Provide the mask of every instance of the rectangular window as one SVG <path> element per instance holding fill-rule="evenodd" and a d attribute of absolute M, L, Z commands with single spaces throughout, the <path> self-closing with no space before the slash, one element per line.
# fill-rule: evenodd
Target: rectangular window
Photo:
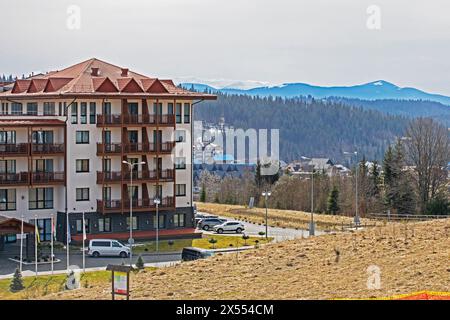
<path fill-rule="evenodd" d="M 89 131 L 76 131 L 76 144 L 89 144 Z"/>
<path fill-rule="evenodd" d="M 89 201 L 89 188 L 76 188 L 76 201 Z"/>
<path fill-rule="evenodd" d="M 87 103 L 85 102 L 81 102 L 80 109 L 80 124 L 87 124 Z"/>
<path fill-rule="evenodd" d="M 175 169 L 186 169 L 186 158 L 184 157 L 176 157 L 175 160 Z"/>
<path fill-rule="evenodd" d="M 103 114 L 106 115 L 110 115 L 111 113 L 111 103 L 109 102 L 105 102 L 103 105 Z"/>
<path fill-rule="evenodd" d="M 15 144 L 16 142 L 16 132 L 14 131 L 0 131 L 0 144 Z"/>
<path fill-rule="evenodd" d="M 22 103 L 18 103 L 14 102 L 11 105 L 11 109 L 12 115 L 22 115 L 23 111 L 23 108 Z"/>
<path fill-rule="evenodd" d="M 3 103 L 2 101 L 1 106 L 0 114 L 1 113 L 2 115 L 6 115 L 8 114 L 9 104 L 7 103 Z"/>
<path fill-rule="evenodd" d="M 138 103 L 134 103 L 134 102 L 132 103 L 128 103 L 128 113 L 131 115 L 138 115 Z"/>
<path fill-rule="evenodd" d="M 53 144 L 54 140 L 54 138 L 53 131 L 46 130 L 44 131 L 33 131 L 32 136 L 32 142 L 35 144 Z"/>
<path fill-rule="evenodd" d="M 16 172 L 16 160 L 0 160 L 0 173 L 5 174 L 15 174 Z"/>
<path fill-rule="evenodd" d="M 37 209 L 52 209 L 53 207 L 53 188 L 33 188 L 29 189 L 29 208 L 30 210 Z"/>
<path fill-rule="evenodd" d="M 76 162 L 76 172 L 78 173 L 89 172 L 89 159 L 77 159 Z"/>
<path fill-rule="evenodd" d="M 185 227 L 185 214 L 174 214 L 174 227 Z"/>
<path fill-rule="evenodd" d="M 159 214 L 159 229 L 164 229 L 166 225 L 166 216 L 163 214 Z M 153 217 L 153 226 L 156 230 L 157 222 L 156 213 Z"/>
<path fill-rule="evenodd" d="M 98 224 L 99 232 L 111 232 L 111 218 L 99 218 L 98 220 Z"/>
<path fill-rule="evenodd" d="M 169 115 L 173 115 L 174 113 L 174 104 L 172 103 L 168 103 L 168 113 Z"/>
<path fill-rule="evenodd" d="M 176 196 L 186 196 L 186 184 L 176 184 Z"/>
<path fill-rule="evenodd" d="M 51 239 L 51 232 L 52 234 L 51 227 L 51 219 L 37 219 L 38 228 L 40 235 L 40 240 L 43 241 L 50 241 Z M 35 223 L 35 220 L 33 220 L 29 221 L 33 224 Z"/>
<path fill-rule="evenodd" d="M 44 115 L 52 115 L 50 116 L 56 115 L 55 110 L 55 103 L 53 102 L 44 102 L 43 107 L 44 105 Z"/>
<path fill-rule="evenodd" d="M 138 228 L 138 220 L 136 216 L 133 216 L 132 219 L 132 224 L 133 224 L 132 226 L 133 230 L 137 230 Z M 127 230 L 131 229 L 130 228 L 130 217 L 128 217 L 126 218 Z"/>
<path fill-rule="evenodd" d="M 83 234 L 82 224 L 83 226 L 83 219 L 77 219 L 76 222 L 76 229 L 77 233 Z M 90 225 L 89 220 L 91 219 L 86 218 L 84 219 L 85 225 L 85 230 L 86 234 L 90 233 Z"/>
<path fill-rule="evenodd" d="M 103 190 L 103 200 L 106 201 L 110 201 L 111 199 L 111 187 L 104 187 Z"/>
<path fill-rule="evenodd" d="M 89 109 L 90 118 L 89 123 L 91 124 L 95 124 L 96 122 L 96 103 L 94 102 L 90 102 Z"/>
<path fill-rule="evenodd" d="M 77 102 L 73 102 L 71 108 L 71 123 L 73 124 L 77 124 L 78 122 L 78 104 Z"/>
<path fill-rule="evenodd" d="M 102 162 L 102 168 L 103 172 L 111 172 L 111 159 L 103 159 Z"/>
<path fill-rule="evenodd" d="M 175 113 L 176 123 L 182 123 L 182 104 L 180 103 L 176 103 L 176 109 Z"/>
<path fill-rule="evenodd" d="M 14 189 L 0 189 L 0 211 L 16 210 L 16 190 Z"/>
<path fill-rule="evenodd" d="M 186 140 L 186 131 L 184 130 L 176 130 L 175 133 L 175 142 L 185 142 Z"/>
<path fill-rule="evenodd" d="M 190 123 L 190 103 L 185 103 L 184 106 L 184 123 L 186 124 Z"/>
<path fill-rule="evenodd" d="M 31 103 L 27 103 L 27 115 L 38 115 L 38 104 L 34 102 L 29 102 Z"/>
<path fill-rule="evenodd" d="M 36 159 L 35 162 L 35 171 L 38 172 L 54 172 L 53 159 Z"/>

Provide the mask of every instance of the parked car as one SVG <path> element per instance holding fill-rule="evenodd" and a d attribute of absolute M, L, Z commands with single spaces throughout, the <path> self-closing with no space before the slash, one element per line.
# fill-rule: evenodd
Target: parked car
<path fill-rule="evenodd" d="M 108 256 L 118 256 L 124 258 L 128 257 L 130 253 L 130 248 L 124 245 L 117 240 L 107 239 L 94 239 L 90 240 L 88 248 L 88 255 L 93 257 Z"/>
<path fill-rule="evenodd" d="M 182 251 L 182 260 L 184 261 L 188 261 L 193 260 L 202 259 L 210 257 L 214 255 L 214 251 L 200 248 L 190 247 L 184 247 Z"/>
<path fill-rule="evenodd" d="M 206 231 L 207 231 L 211 229 L 216 225 L 218 225 L 223 223 L 227 220 L 218 218 L 213 218 L 207 217 L 209 218 L 204 218 L 199 221 L 197 227 Z"/>
<path fill-rule="evenodd" d="M 200 220 L 208 218 L 218 218 L 218 216 L 214 215 L 209 215 L 198 213 L 199 214 L 195 214 L 195 225 L 198 226 L 198 224 L 200 221 Z"/>
<path fill-rule="evenodd" d="M 245 229 L 244 225 L 240 222 L 236 221 L 228 221 L 221 224 L 213 226 L 214 231 L 220 234 L 224 232 L 233 232 L 240 233 Z"/>

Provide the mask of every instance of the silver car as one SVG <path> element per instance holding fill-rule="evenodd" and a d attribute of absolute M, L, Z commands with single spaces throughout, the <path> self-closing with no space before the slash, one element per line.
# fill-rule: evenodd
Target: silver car
<path fill-rule="evenodd" d="M 94 239 L 90 240 L 88 248 L 88 255 L 93 257 L 108 256 L 118 256 L 124 258 L 128 257 L 130 253 L 130 248 L 124 245 L 117 240 L 107 239 Z"/>
<path fill-rule="evenodd" d="M 225 222 L 226 221 L 225 219 L 215 218 L 204 218 L 199 221 L 197 226 L 198 226 L 199 229 L 202 229 L 206 231 L 211 230 L 214 226 L 219 225 Z"/>

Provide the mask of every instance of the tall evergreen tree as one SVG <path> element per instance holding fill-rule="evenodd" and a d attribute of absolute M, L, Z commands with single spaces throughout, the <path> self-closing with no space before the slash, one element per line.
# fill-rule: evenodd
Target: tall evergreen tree
<path fill-rule="evenodd" d="M 335 186 L 334 185 L 328 197 L 327 204 L 327 213 L 331 213 L 331 214 L 335 215 L 340 209 L 338 204 L 339 192 L 338 188 Z"/>

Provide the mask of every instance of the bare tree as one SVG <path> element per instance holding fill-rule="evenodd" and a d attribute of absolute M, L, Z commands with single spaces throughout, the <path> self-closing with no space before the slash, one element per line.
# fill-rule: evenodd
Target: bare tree
<path fill-rule="evenodd" d="M 435 197 L 440 189 L 445 185 L 447 178 L 447 165 L 450 154 L 450 146 L 448 132 L 447 128 L 433 120 L 428 118 L 419 118 L 411 122 L 407 130 L 407 152 L 412 165 L 414 166 L 415 173 L 414 177 L 419 197 L 419 209 L 424 212 L 429 201 Z"/>

